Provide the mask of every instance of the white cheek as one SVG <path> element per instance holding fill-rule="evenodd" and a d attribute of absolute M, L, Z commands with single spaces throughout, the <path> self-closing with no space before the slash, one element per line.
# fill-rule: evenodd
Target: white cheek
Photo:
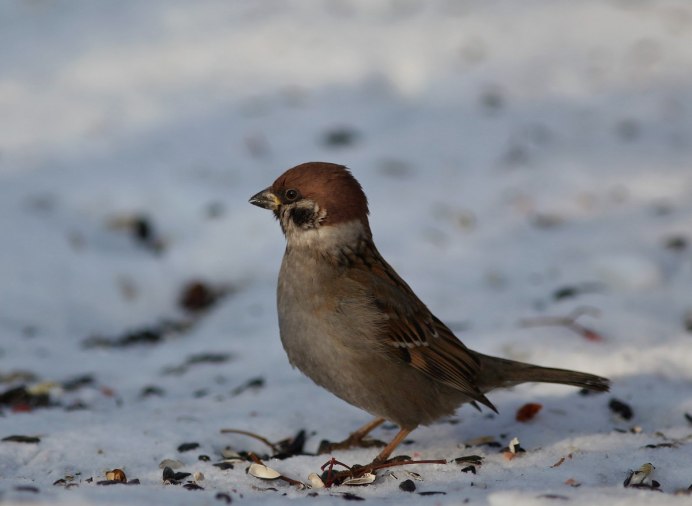
<path fill-rule="evenodd" d="M 345 244 L 352 244 L 362 237 L 365 231 L 362 222 L 358 219 L 339 224 L 306 229 L 299 228 L 292 224 L 286 231 L 286 236 L 289 246 L 297 248 L 318 248 L 324 250 L 337 249 L 341 247 Z"/>

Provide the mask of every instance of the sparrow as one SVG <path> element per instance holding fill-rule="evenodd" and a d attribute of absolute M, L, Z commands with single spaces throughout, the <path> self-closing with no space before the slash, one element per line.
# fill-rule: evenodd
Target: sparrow
<path fill-rule="evenodd" d="M 367 435 L 386 420 L 399 425 L 400 431 L 379 453 L 372 463 L 384 463 L 411 431 L 453 413 L 461 404 L 470 403 L 480 410 L 479 404 L 498 412 L 485 394 L 492 390 L 528 382 L 558 383 L 599 391 L 609 390 L 609 380 L 592 374 L 533 365 L 482 354 L 466 347 L 441 320 L 434 315 L 381 255 L 375 245 L 368 219 L 368 201 L 360 184 L 345 166 L 322 162 L 308 162 L 289 169 L 276 179 L 272 185 L 251 197 L 249 203 L 272 211 L 285 235 L 286 245 L 278 279 L 277 303 L 280 337 L 290 363 L 319 385 L 351 404 L 375 416 L 374 420 L 354 432 L 346 440 L 326 446 L 328 450 L 368 445 Z"/>

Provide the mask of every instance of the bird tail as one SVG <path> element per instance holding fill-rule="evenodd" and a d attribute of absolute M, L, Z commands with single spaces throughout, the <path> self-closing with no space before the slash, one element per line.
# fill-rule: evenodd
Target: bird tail
<path fill-rule="evenodd" d="M 569 385 L 599 392 L 609 391 L 610 380 L 596 375 L 570 370 L 544 367 L 476 353 L 476 355 L 480 362 L 479 387 L 482 392 L 486 392 L 495 388 L 509 387 L 527 382 L 533 382 L 552 383 Z"/>

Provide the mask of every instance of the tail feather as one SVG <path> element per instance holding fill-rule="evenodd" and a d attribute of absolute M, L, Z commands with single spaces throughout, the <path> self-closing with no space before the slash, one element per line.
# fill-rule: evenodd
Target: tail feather
<path fill-rule="evenodd" d="M 485 355 L 477 353 L 477 357 L 480 361 L 480 375 L 478 383 L 482 392 L 486 392 L 496 388 L 509 387 L 523 383 L 532 382 L 552 383 L 569 385 L 599 392 L 609 391 L 610 380 L 596 375 L 570 370 L 544 367 Z"/>

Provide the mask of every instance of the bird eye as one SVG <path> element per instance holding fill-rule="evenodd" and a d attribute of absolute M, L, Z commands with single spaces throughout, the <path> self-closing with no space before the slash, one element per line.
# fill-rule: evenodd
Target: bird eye
<path fill-rule="evenodd" d="M 294 201 L 298 196 L 298 191 L 294 189 L 287 189 L 285 193 L 285 198 L 290 201 Z"/>

